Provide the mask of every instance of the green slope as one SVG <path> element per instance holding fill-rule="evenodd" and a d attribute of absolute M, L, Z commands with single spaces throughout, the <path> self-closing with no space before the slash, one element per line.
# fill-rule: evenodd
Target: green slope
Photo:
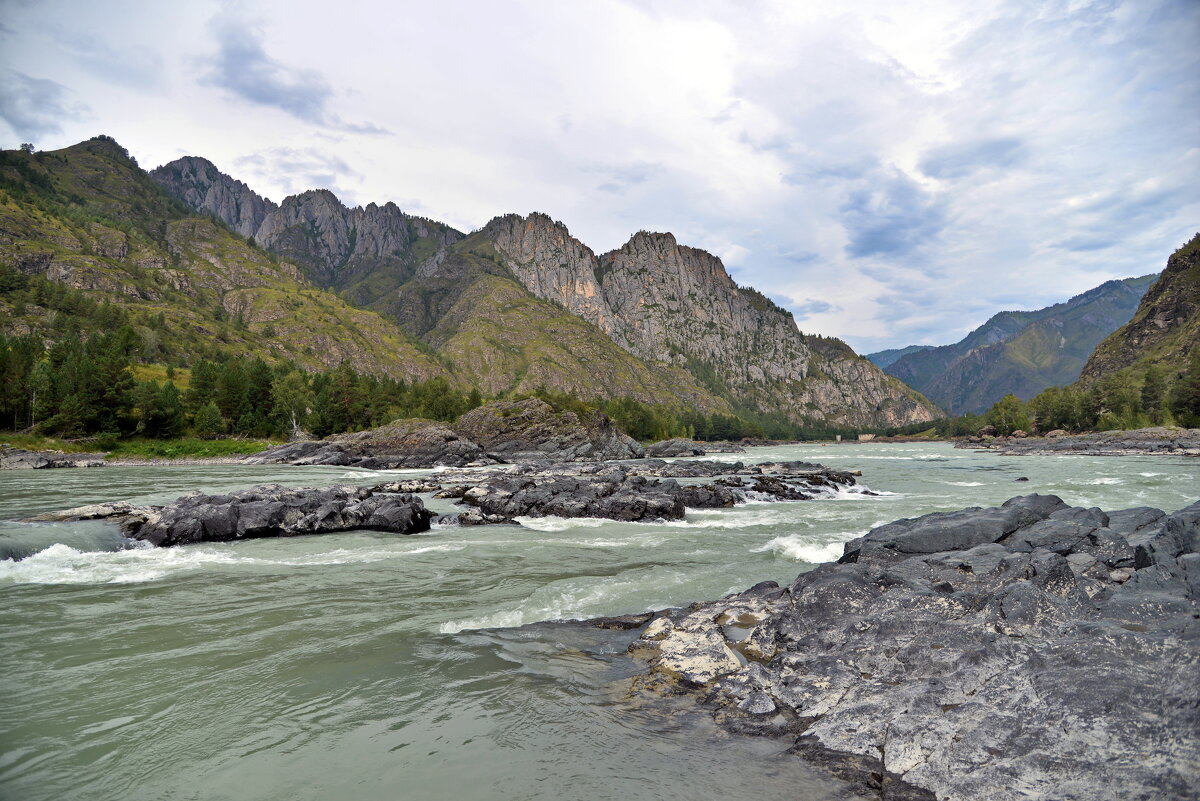
<path fill-rule="evenodd" d="M 295 267 L 253 246 L 210 218 L 193 214 L 159 188 L 113 140 L 101 137 L 60 150 L 33 154 L 17 151 L 0 151 L 0 266 L 13 274 L 42 278 L 112 305 L 129 318 L 146 343 L 147 361 L 185 361 L 220 350 L 294 360 L 307 368 L 332 367 L 345 360 L 364 371 L 411 379 L 446 374 L 445 368 L 420 343 L 374 312 L 353 308 L 337 296 L 310 285 Z M 37 333 L 57 337 L 55 310 L 29 288 L 0 294 L 0 326 L 4 333 Z"/>
<path fill-rule="evenodd" d="M 1200 232 L 1169 257 L 1166 267 L 1156 282 L 1146 293 L 1132 319 L 1101 342 L 1089 358 L 1080 378 L 1080 383 L 1087 385 L 1106 375 L 1129 369 L 1141 373 L 1152 365 L 1164 368 L 1169 373 L 1176 374 L 1185 369 L 1192 354 L 1200 344 Z"/>
<path fill-rule="evenodd" d="M 1001 312 L 956 344 L 907 353 L 885 368 L 887 372 L 919 390 L 953 415 L 981 413 L 1009 392 L 1027 400 L 1047 387 L 1075 382 L 1091 352 L 1101 340 L 1133 315 L 1138 303 L 1157 275 L 1150 275 L 1105 283 L 1065 302 L 1034 311 Z"/>

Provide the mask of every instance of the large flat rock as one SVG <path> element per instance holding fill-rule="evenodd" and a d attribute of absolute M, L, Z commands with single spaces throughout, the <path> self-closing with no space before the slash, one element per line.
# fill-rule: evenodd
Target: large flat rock
<path fill-rule="evenodd" d="M 649 660 L 647 671 L 635 679 L 633 697 L 691 693 L 711 706 L 718 721 L 735 731 L 792 736 L 795 753 L 816 761 L 882 798 L 1016 799 L 1195 799 L 1200 775 L 1200 502 L 1171 515 L 1147 508 L 1108 512 L 1070 507 L 1054 496 L 1017 497 L 997 508 L 933 514 L 880 526 L 848 546 L 843 562 L 819 566 L 785 587 L 765 585 L 652 622 L 630 651 Z"/>

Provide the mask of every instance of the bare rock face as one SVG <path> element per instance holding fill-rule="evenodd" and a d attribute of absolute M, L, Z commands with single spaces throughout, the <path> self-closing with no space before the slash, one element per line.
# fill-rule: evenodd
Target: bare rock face
<path fill-rule="evenodd" d="M 798 420 L 806 417 L 840 424 L 890 426 L 933 419 L 937 412 L 930 404 L 837 341 L 806 337 L 799 332 L 790 314 L 753 289 L 737 287 L 718 258 L 702 250 L 679 245 L 671 234 L 637 233 L 624 247 L 597 257 L 561 224 L 540 213 L 523 217 L 511 215 L 494 219 L 484 230 L 519 281 L 533 294 L 557 303 L 601 328 L 619 345 L 643 360 L 681 367 L 716 379 L 742 400 L 765 411 L 783 411 Z"/>
<path fill-rule="evenodd" d="M 220 172 L 213 163 L 201 157 L 187 156 L 151 171 L 150 176 L 192 209 L 211 214 L 224 222 L 233 230 L 245 237 L 256 236 L 266 217 L 278 208 L 276 204 L 252 191 L 246 184 Z"/>
<path fill-rule="evenodd" d="M 570 461 L 614 460 L 639 458 L 644 455 L 643 448 L 634 440 L 619 430 L 606 415 L 597 411 L 583 417 L 572 411 L 558 411 L 537 397 L 517 401 L 497 401 L 467 412 L 455 424 L 456 430 L 466 437 L 480 444 L 489 456 L 506 462 L 543 460 Z"/>
<path fill-rule="evenodd" d="M 508 265 L 518 280 L 534 295 L 558 303 L 576 315 L 595 324 L 624 348 L 629 349 L 629 345 L 622 339 L 621 326 L 610 309 L 596 276 L 597 258 L 591 249 L 573 237 L 562 223 L 551 220 L 546 214 L 534 213 L 527 217 L 511 214 L 493 219 L 482 231 L 508 259 Z"/>
<path fill-rule="evenodd" d="M 1070 507 L 1056 497 L 1032 495 L 1012 498 L 1001 507 L 932 514 L 879 527 L 848 546 L 843 560 L 802 574 L 786 588 L 767 583 L 719 601 L 694 605 L 665 623 L 661 617 L 629 649 L 650 664 L 634 682 L 633 697 L 693 693 L 713 707 L 717 721 L 737 732 L 795 736 L 793 752 L 822 764 L 880 798 L 963 799 L 1191 799 L 1200 780 L 1200 694 L 1200 502 L 1170 515 L 1148 507 L 1111 512 Z"/>
<path fill-rule="evenodd" d="M 444 225 L 403 213 L 394 203 L 348 208 L 329 190 L 311 190 L 287 198 L 279 205 L 254 193 L 243 183 L 219 171 L 211 162 L 199 157 L 185 157 L 151 171 L 150 176 L 193 209 L 210 213 L 244 236 L 252 237 L 262 246 L 303 266 L 310 279 L 322 286 L 347 288 L 376 269 L 396 273 L 400 281 L 413 275 L 423 259 L 435 258 L 445 247 L 462 238 L 462 234 Z M 376 299 L 363 296 L 363 302 Z"/>

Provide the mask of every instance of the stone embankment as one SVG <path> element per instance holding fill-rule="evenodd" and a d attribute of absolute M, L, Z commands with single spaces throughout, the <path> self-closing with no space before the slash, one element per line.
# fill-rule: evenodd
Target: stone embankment
<path fill-rule="evenodd" d="M 770 581 L 735 595 L 654 618 L 629 649 L 649 665 L 633 682 L 632 699 L 648 702 L 666 695 L 691 694 L 714 710 L 717 721 L 734 731 L 794 738 L 793 752 L 824 765 L 875 797 L 891 799 L 1191 799 L 1200 783 L 1200 552 L 1200 502 L 1171 515 L 1145 507 L 1112 512 L 1070 507 L 1055 496 L 1027 495 L 994 508 L 932 514 L 883 525 L 849 544 L 840 563 L 822 565 L 782 588 Z"/>
<path fill-rule="evenodd" d="M 1030 437 L 1026 435 L 1010 437 L 997 437 L 977 436 L 955 443 L 958 448 L 989 450 L 1008 455 L 1080 455 L 1093 456 L 1164 455 L 1200 456 L 1200 429 L 1156 427 L 1136 430 L 1100 432 L 1072 435 L 1061 432 L 1052 432 L 1044 437 Z"/>

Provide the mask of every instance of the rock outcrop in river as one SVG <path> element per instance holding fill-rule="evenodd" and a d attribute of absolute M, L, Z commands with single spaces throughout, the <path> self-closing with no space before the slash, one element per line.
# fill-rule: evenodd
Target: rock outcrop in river
<path fill-rule="evenodd" d="M 408 534 L 429 530 L 432 516 L 420 499 L 411 495 L 378 493 L 369 489 L 341 486 L 318 489 L 296 489 L 273 485 L 263 485 L 248 490 L 222 495 L 188 494 L 165 506 L 138 506 L 123 502 L 99 504 L 38 516 L 37 521 L 104 520 L 118 525 L 127 536 L 159 546 L 167 546 L 308 534 L 323 534 L 362 529 Z"/>
<path fill-rule="evenodd" d="M 366 469 L 403 469 L 494 464 L 496 460 L 490 458 L 478 444 L 462 436 L 443 423 L 421 419 L 405 419 L 371 430 L 331 436 L 325 439 L 288 443 L 245 458 L 247 464 L 335 465 L 360 467 Z"/>
<path fill-rule="evenodd" d="M 723 508 L 748 499 L 775 501 L 809 500 L 855 489 L 867 495 L 870 491 L 856 487 L 854 474 L 800 461 L 747 466 L 742 464 L 707 461 L 668 462 L 649 460 L 622 464 L 596 463 L 525 464 L 509 469 L 447 475 L 438 487 L 440 497 L 457 498 L 476 513 L 468 522 L 496 522 L 522 516 L 594 517 L 628 521 L 681 520 L 687 508 Z M 416 481 L 380 487 L 416 490 Z M 717 479 L 707 483 L 681 482 L 677 479 Z M 427 483 L 420 488 L 426 491 L 433 488 Z"/>
<path fill-rule="evenodd" d="M 630 650 L 649 659 L 649 669 L 633 681 L 634 698 L 692 692 L 712 707 L 719 722 L 738 732 L 795 736 L 794 752 L 828 766 L 875 797 L 894 799 L 1191 799 L 1200 783 L 1200 690 L 1200 502 L 1171 515 L 1146 507 L 1113 512 L 1070 507 L 1052 495 L 1015 497 L 998 508 L 931 514 L 878 527 L 849 545 L 840 563 L 822 565 L 783 588 L 772 583 L 652 621 Z"/>
<path fill-rule="evenodd" d="M 558 411 L 541 399 L 529 398 L 518 401 L 496 401 L 465 413 L 452 428 L 447 424 L 418 419 L 400 420 L 373 430 L 331 436 L 323 440 L 289 443 L 246 458 L 246 464 L 282 463 L 300 465 L 338 465 L 377 469 L 479 466 L 533 460 L 556 461 L 591 461 L 640 458 L 644 449 L 634 440 L 619 430 L 606 415 L 598 411 L 582 416 L 572 411 Z"/>

